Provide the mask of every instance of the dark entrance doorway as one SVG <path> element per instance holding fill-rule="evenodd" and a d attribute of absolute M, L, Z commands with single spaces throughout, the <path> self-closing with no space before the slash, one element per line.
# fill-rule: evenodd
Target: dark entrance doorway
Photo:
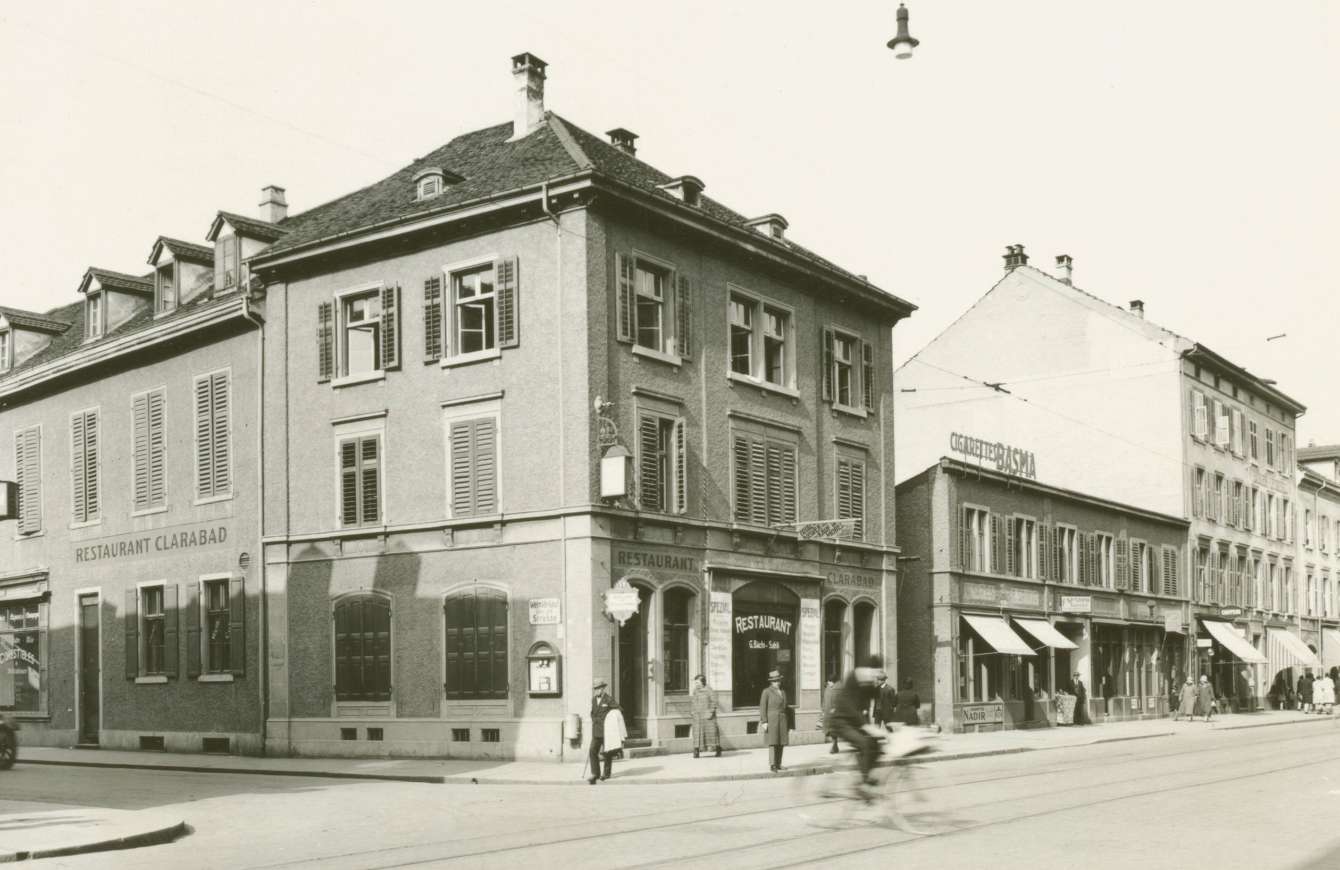
<path fill-rule="evenodd" d="M 84 743 L 95 743 L 99 742 L 100 719 L 100 608 L 98 595 L 84 595 L 79 598 L 79 742 Z"/>
<path fill-rule="evenodd" d="M 621 706 L 629 736 L 645 737 L 649 676 L 647 669 L 647 637 L 649 590 L 635 584 L 639 602 L 637 611 L 618 629 L 618 672 L 616 700 Z"/>
<path fill-rule="evenodd" d="M 795 687 L 796 641 L 800 597 L 778 583 L 759 581 L 747 584 L 735 592 L 733 598 L 733 702 L 735 709 L 758 706 L 763 689 L 768 685 L 768 673 L 773 669 L 780 671 L 782 678 L 781 686 L 788 699 L 788 716 L 794 728 L 793 713 L 796 701 Z"/>
<path fill-rule="evenodd" d="M 844 621 L 846 603 L 838 599 L 832 599 L 825 603 L 823 611 L 823 664 L 825 680 L 841 681 L 844 675 L 843 659 Z"/>

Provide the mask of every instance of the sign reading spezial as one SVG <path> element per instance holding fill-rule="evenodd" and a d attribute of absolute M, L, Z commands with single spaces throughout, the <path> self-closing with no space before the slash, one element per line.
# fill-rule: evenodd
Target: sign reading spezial
<path fill-rule="evenodd" d="M 1037 478 L 1035 454 L 1006 444 L 968 436 L 956 432 L 950 434 L 950 450 L 975 459 L 994 463 L 997 471 L 1007 474 L 1033 479 Z"/>

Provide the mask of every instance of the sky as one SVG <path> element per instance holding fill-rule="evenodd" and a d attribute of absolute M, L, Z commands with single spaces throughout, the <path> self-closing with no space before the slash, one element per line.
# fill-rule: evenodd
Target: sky
<path fill-rule="evenodd" d="M 922 42 L 913 59 L 897 61 L 884 44 L 895 32 L 894 2 L 567 2 L 413 3 L 389 2 L 75 3 L 8 0 L 0 9 L 0 209 L 1 304 L 43 311 L 74 300 L 88 265 L 140 273 L 157 235 L 202 241 L 217 209 L 255 214 L 264 184 L 284 185 L 293 214 L 378 180 L 457 135 L 512 118 L 511 55 L 528 50 L 549 63 L 546 106 L 597 135 L 619 125 L 639 133 L 639 157 L 669 173 L 698 175 L 711 196 L 746 214 L 782 213 L 792 238 L 920 307 L 894 330 L 896 362 L 920 349 L 1001 278 L 1005 245 L 1024 244 L 1034 266 L 1052 271 L 1057 253 L 1074 257 L 1074 284 L 1116 304 L 1142 298 L 1148 318 L 1214 349 L 1307 405 L 1298 442 L 1340 443 L 1340 311 L 1335 250 L 1340 228 L 1340 3 L 1312 0 L 1275 3 L 1128 0 L 1119 4 L 910 0 L 911 33 Z M 993 381 L 989 359 L 970 376 Z"/>

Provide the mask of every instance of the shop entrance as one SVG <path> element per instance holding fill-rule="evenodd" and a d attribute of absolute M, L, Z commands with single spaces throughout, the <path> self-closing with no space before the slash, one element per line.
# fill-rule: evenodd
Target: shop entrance
<path fill-rule="evenodd" d="M 84 595 L 79 598 L 79 664 L 78 687 L 79 713 L 79 742 L 86 744 L 99 743 L 100 720 L 100 608 L 98 595 Z"/>
<path fill-rule="evenodd" d="M 650 679 L 647 654 L 647 627 L 650 623 L 648 605 L 651 597 L 649 590 L 634 583 L 639 602 L 637 612 L 630 616 L 618 630 L 617 646 L 618 672 L 616 701 L 620 704 L 629 736 L 644 737 L 646 733 L 646 720 L 648 705 L 648 691 Z"/>
<path fill-rule="evenodd" d="M 757 581 L 745 585 L 735 592 L 733 598 L 733 704 L 735 708 L 757 707 L 763 690 L 768 684 L 768 673 L 775 668 L 782 674 L 781 686 L 788 699 L 788 718 L 793 716 L 796 700 L 795 688 L 796 642 L 799 611 L 799 597 L 784 586 L 771 582 Z"/>

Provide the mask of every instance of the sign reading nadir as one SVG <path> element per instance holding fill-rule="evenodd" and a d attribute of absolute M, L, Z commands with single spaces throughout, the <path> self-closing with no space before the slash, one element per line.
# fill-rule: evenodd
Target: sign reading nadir
<path fill-rule="evenodd" d="M 633 615 L 638 611 L 640 602 L 638 591 L 630 585 L 626 578 L 622 578 L 610 589 L 603 593 L 606 614 L 616 620 L 621 626 Z"/>
<path fill-rule="evenodd" d="M 1034 453 L 1003 443 L 969 436 L 956 432 L 950 434 L 950 450 L 975 459 L 994 463 L 997 471 L 1030 479 L 1037 479 L 1036 460 Z"/>

